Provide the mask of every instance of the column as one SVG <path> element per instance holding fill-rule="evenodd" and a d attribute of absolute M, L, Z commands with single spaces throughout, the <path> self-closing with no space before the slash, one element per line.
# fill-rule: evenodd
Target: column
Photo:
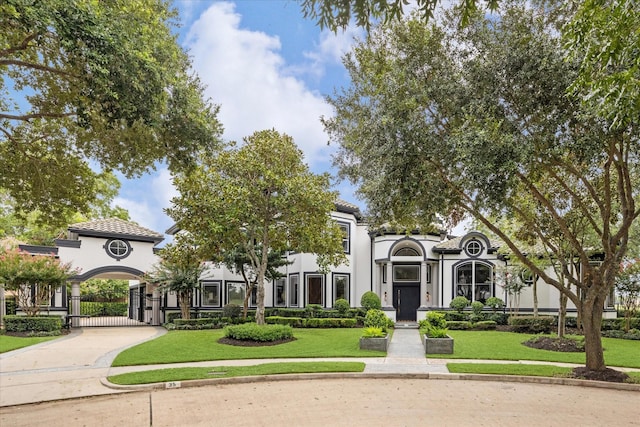
<path fill-rule="evenodd" d="M 161 326 L 161 310 L 160 312 L 161 294 L 157 288 L 153 290 L 152 297 L 152 313 L 151 322 L 150 322 L 152 326 Z"/>
<path fill-rule="evenodd" d="M 0 327 L 4 327 L 4 321 L 3 319 L 6 314 L 6 305 L 5 292 L 4 285 L 0 285 Z"/>
<path fill-rule="evenodd" d="M 426 297 L 428 289 L 427 288 L 427 265 L 426 261 L 422 261 L 420 269 L 420 307 L 423 308 L 427 306 L 427 297 Z"/>
<path fill-rule="evenodd" d="M 80 302 L 81 299 L 80 294 L 80 282 L 72 282 L 71 295 L 71 314 L 76 315 L 81 315 Z M 78 327 L 80 322 L 80 318 L 72 318 L 72 322 L 71 327 Z"/>
<path fill-rule="evenodd" d="M 383 299 L 386 294 L 386 301 L 383 301 L 383 306 L 392 307 L 393 305 L 393 278 L 392 263 L 388 262 L 383 266 L 386 270 L 386 276 L 387 280 L 385 284 L 383 284 Z"/>

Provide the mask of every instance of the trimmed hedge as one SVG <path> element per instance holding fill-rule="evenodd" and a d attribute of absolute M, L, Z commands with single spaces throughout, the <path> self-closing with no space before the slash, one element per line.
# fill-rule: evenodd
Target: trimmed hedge
<path fill-rule="evenodd" d="M 524 333 L 531 333 L 535 334 L 540 333 L 550 333 L 552 330 L 556 322 L 554 316 L 511 316 L 508 321 L 509 326 L 510 325 L 513 332 Z"/>
<path fill-rule="evenodd" d="M 494 321 L 480 321 L 473 324 L 472 325 L 472 329 L 475 330 L 495 330 L 498 324 Z"/>
<path fill-rule="evenodd" d="M 116 302 L 90 302 L 82 301 L 80 304 L 80 313 L 83 315 L 88 315 L 93 317 L 102 316 L 126 316 L 128 313 L 128 303 Z"/>
<path fill-rule="evenodd" d="M 447 321 L 446 323 L 447 329 L 454 330 L 467 330 L 472 328 L 472 326 L 471 322 L 467 321 Z"/>
<path fill-rule="evenodd" d="M 49 332 L 60 331 L 62 327 L 62 317 L 54 315 L 50 316 L 26 316 L 8 315 L 4 317 L 5 330 L 8 332 Z"/>
<path fill-rule="evenodd" d="M 228 326 L 224 328 L 224 333 L 225 337 L 239 340 L 248 341 L 269 342 L 293 338 L 293 329 L 287 325 L 258 325 L 254 323 L 244 323 L 246 324 Z"/>
<path fill-rule="evenodd" d="M 288 325 L 292 327 L 303 327 L 304 323 L 304 319 L 301 317 L 294 317 L 272 316 L 268 316 L 270 317 L 265 317 L 265 321 L 267 324 L 271 324 Z"/>
<path fill-rule="evenodd" d="M 312 318 L 310 319 L 305 319 L 304 323 L 304 327 L 309 328 L 352 328 L 356 326 L 356 319 L 350 318 Z"/>

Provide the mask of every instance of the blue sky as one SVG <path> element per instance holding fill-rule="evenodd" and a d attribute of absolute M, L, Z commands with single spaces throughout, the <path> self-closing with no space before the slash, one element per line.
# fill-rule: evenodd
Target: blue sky
<path fill-rule="evenodd" d="M 325 96 L 333 93 L 334 89 L 348 85 L 348 76 L 339 58 L 349 49 L 360 30 L 351 29 L 335 34 L 327 30 L 322 31 L 311 21 L 303 18 L 299 4 L 292 0 L 249 0 L 229 1 L 181 0 L 173 3 L 179 12 L 182 25 L 177 38 L 191 56 L 194 69 L 206 87 L 206 96 L 221 107 L 218 117 L 225 129 L 224 139 L 238 141 L 258 130 L 274 128 L 292 136 L 305 155 L 305 160 L 314 172 L 335 172 L 331 165 L 331 157 L 337 147 L 327 145 L 328 138 L 320 123 L 320 116 L 332 116 L 332 109 L 324 100 Z M 134 180 L 121 179 L 122 187 L 115 203 L 127 209 L 132 219 L 143 226 L 162 232 L 172 225 L 171 219 L 164 214 L 163 209 L 169 206 L 171 197 L 176 195 L 166 168 L 160 167 L 156 172 Z M 346 182 L 336 185 L 342 199 L 364 206 L 353 194 L 354 189 Z"/>

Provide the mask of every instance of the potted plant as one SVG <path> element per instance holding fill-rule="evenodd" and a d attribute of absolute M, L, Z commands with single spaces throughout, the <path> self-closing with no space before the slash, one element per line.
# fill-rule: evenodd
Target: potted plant
<path fill-rule="evenodd" d="M 390 320 L 382 310 L 376 309 L 369 309 L 365 317 L 363 333 L 360 339 L 360 349 L 364 349 L 382 351 L 386 351 L 388 346 L 388 338 L 387 329 L 390 325 Z"/>
<path fill-rule="evenodd" d="M 429 312 L 426 319 L 420 322 L 419 327 L 426 354 L 452 354 L 453 350 L 454 340 L 448 335 L 448 331 L 446 327 L 446 323 L 443 313 L 433 312 Z"/>
<path fill-rule="evenodd" d="M 388 342 L 388 334 L 378 327 L 365 327 L 363 331 L 359 344 L 360 349 L 369 350 L 383 351 L 387 352 Z"/>

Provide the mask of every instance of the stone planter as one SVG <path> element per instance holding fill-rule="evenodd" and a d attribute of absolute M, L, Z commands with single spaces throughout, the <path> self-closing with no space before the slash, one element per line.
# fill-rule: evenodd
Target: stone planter
<path fill-rule="evenodd" d="M 452 354 L 454 346 L 454 340 L 449 335 L 445 338 L 430 338 L 423 334 L 423 342 L 425 349 L 425 354 Z"/>
<path fill-rule="evenodd" d="M 384 337 L 371 338 L 367 338 L 361 337 L 359 343 L 360 349 L 366 350 L 387 351 L 388 345 L 389 337 L 388 335 Z"/>

